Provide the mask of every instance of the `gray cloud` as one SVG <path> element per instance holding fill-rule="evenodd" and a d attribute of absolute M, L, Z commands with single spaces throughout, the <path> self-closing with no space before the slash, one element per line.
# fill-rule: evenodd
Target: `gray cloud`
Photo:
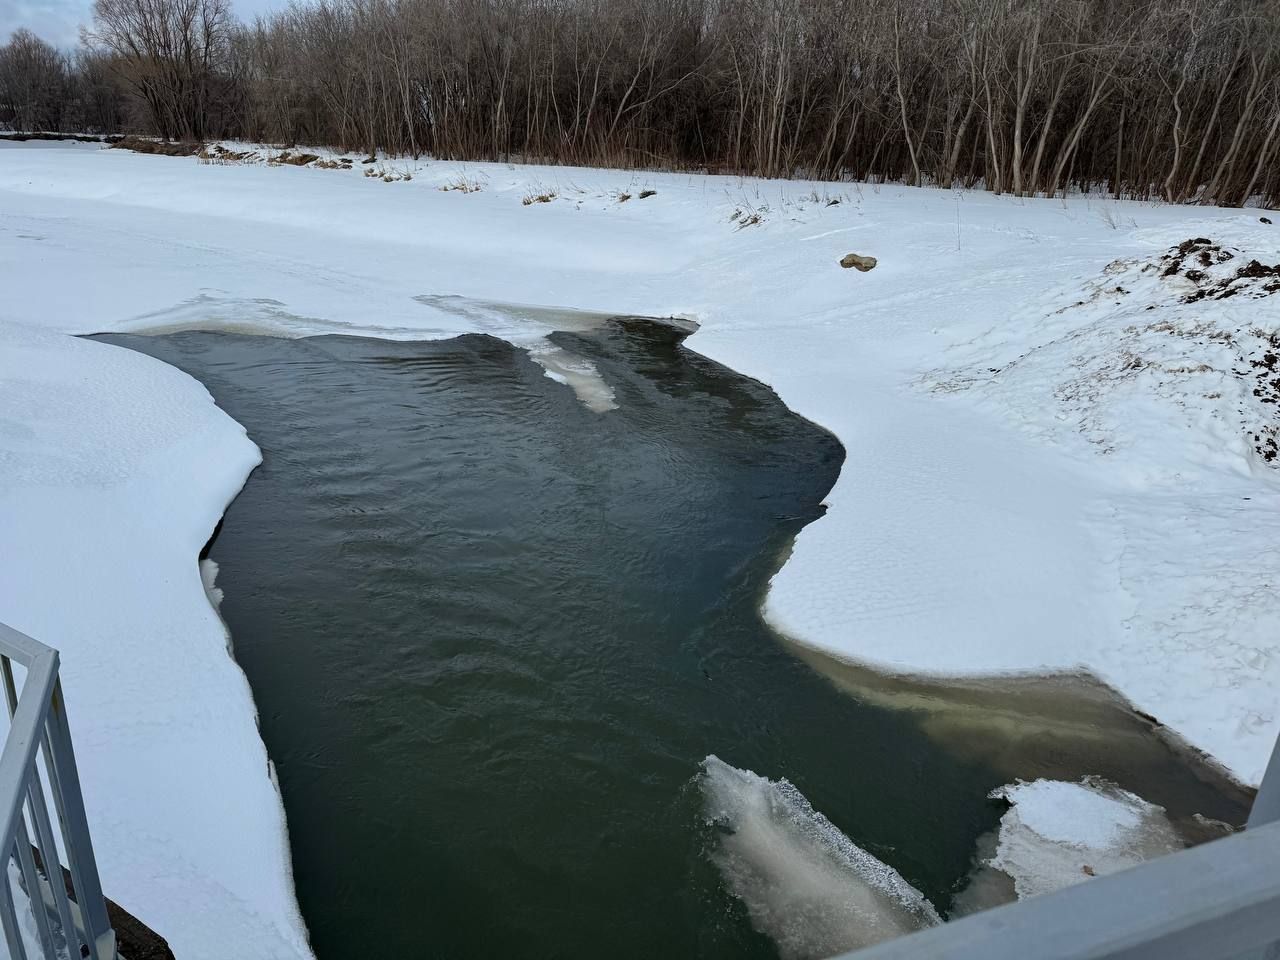
<path fill-rule="evenodd" d="M 79 43 L 79 28 L 90 21 L 92 0 L 0 0 L 0 42 L 4 42 L 14 30 L 25 27 L 56 46 L 68 50 Z M 240 18 L 248 20 L 259 14 L 284 8 L 289 0 L 234 0 L 234 9 Z"/>
<path fill-rule="evenodd" d="M 16 29 L 25 27 L 56 46 L 67 48 L 75 46 L 78 42 L 78 29 L 80 24 L 88 19 L 89 3 L 84 0 L 0 0 L 0 38 L 6 39 Z"/>

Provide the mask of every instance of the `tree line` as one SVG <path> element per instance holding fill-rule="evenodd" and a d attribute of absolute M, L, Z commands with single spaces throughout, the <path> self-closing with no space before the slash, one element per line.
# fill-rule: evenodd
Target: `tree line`
<path fill-rule="evenodd" d="M 318 0 L 242 24 L 224 0 L 97 0 L 79 50 L 67 55 L 22 30 L 0 48 L 0 120 L 15 128 L 146 133 L 173 139 L 227 138 L 439 157 L 713 171 L 764 176 L 974 186 L 1021 195 L 1048 195 L 1078 189 L 1179 202 L 1280 204 L 1280 0 L 517 0 Z"/>

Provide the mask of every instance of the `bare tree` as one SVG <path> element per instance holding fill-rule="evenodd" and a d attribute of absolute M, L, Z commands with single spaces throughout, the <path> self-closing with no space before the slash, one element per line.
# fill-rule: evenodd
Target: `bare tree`
<path fill-rule="evenodd" d="M 94 26 L 85 33 L 85 42 L 109 50 L 121 75 L 146 104 L 156 131 L 168 138 L 202 139 L 211 132 L 211 112 L 219 92 L 225 88 L 232 20 L 227 0 L 95 0 L 93 11 Z"/>
<path fill-rule="evenodd" d="M 96 0 L 94 26 L 73 63 L 29 34 L 17 35 L 0 51 L 0 120 L 19 125 L 131 125 L 168 137 L 226 136 L 418 155 L 649 167 L 701 167 L 761 175 L 976 185 L 1027 196 L 1096 188 L 1128 196 L 1226 203 L 1277 202 L 1280 77 L 1280 0 L 894 0 L 890 5 L 866 0 L 313 0 L 243 26 L 232 19 L 225 0 Z"/>
<path fill-rule="evenodd" d="M 18 29 L 0 50 L 0 117 L 19 130 L 59 130 L 70 97 L 68 65 L 64 57 L 51 45 L 24 29 Z"/>

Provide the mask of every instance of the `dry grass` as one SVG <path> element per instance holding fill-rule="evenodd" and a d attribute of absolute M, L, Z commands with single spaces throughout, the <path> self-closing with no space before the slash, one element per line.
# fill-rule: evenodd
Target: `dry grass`
<path fill-rule="evenodd" d="M 439 191 L 446 192 L 455 191 L 467 194 L 481 192 L 484 185 L 479 178 L 469 177 L 463 174 L 439 187 Z"/>
<path fill-rule="evenodd" d="M 203 164 L 228 165 L 257 163 L 260 159 L 259 154 L 255 150 L 241 151 L 233 151 L 228 149 L 220 144 L 215 144 L 198 152 L 198 161 Z"/>
<path fill-rule="evenodd" d="M 747 208 L 745 210 L 741 208 L 735 209 L 729 218 L 731 223 L 736 223 L 738 230 L 763 223 L 765 219 L 764 215 L 767 211 L 768 207 L 762 207 L 758 209 Z"/>
<path fill-rule="evenodd" d="M 408 170 L 397 170 L 393 168 L 386 168 L 379 164 L 378 166 L 370 166 L 365 168 L 363 174 L 366 178 L 379 179 L 388 183 L 403 181 L 410 181 L 414 178 Z"/>

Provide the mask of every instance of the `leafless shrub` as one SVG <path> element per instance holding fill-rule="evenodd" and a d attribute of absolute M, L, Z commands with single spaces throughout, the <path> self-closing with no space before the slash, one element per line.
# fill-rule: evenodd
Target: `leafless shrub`
<path fill-rule="evenodd" d="M 444 192 L 455 191 L 468 194 L 482 191 L 484 185 L 481 178 L 460 174 L 459 176 L 443 185 L 439 189 Z"/>
<path fill-rule="evenodd" d="M 398 169 L 380 164 L 376 166 L 369 166 L 364 169 L 363 174 L 366 178 L 377 179 L 390 183 L 402 181 L 409 181 L 413 179 L 411 172 L 407 169 Z"/>
<path fill-rule="evenodd" d="M 116 130 L 153 133 L 168 139 L 236 138 L 286 144 L 311 143 L 371 154 L 701 170 L 712 173 L 977 187 L 1024 196 L 1102 190 L 1113 196 L 1231 204 L 1280 204 L 1280 0 L 891 0 L 718 0 L 711 4 L 678 0 L 336 0 L 291 6 L 247 26 L 233 20 L 226 0 L 96 0 L 87 48 L 72 61 L 26 33 L 0 48 L 0 121 L 19 126 L 70 124 L 91 115 Z"/>
<path fill-rule="evenodd" d="M 219 119 L 227 113 L 235 96 L 236 81 L 231 54 L 232 36 L 236 26 L 227 0 L 94 0 L 92 28 L 84 32 L 84 41 L 109 55 L 112 71 L 144 105 L 151 129 L 165 139 L 199 141 L 218 133 Z"/>
<path fill-rule="evenodd" d="M 11 128 L 20 131 L 59 131 L 71 92 L 70 64 L 54 47 L 24 28 L 14 31 L 7 43 L 0 48 L 0 120 L 6 121 Z"/>

